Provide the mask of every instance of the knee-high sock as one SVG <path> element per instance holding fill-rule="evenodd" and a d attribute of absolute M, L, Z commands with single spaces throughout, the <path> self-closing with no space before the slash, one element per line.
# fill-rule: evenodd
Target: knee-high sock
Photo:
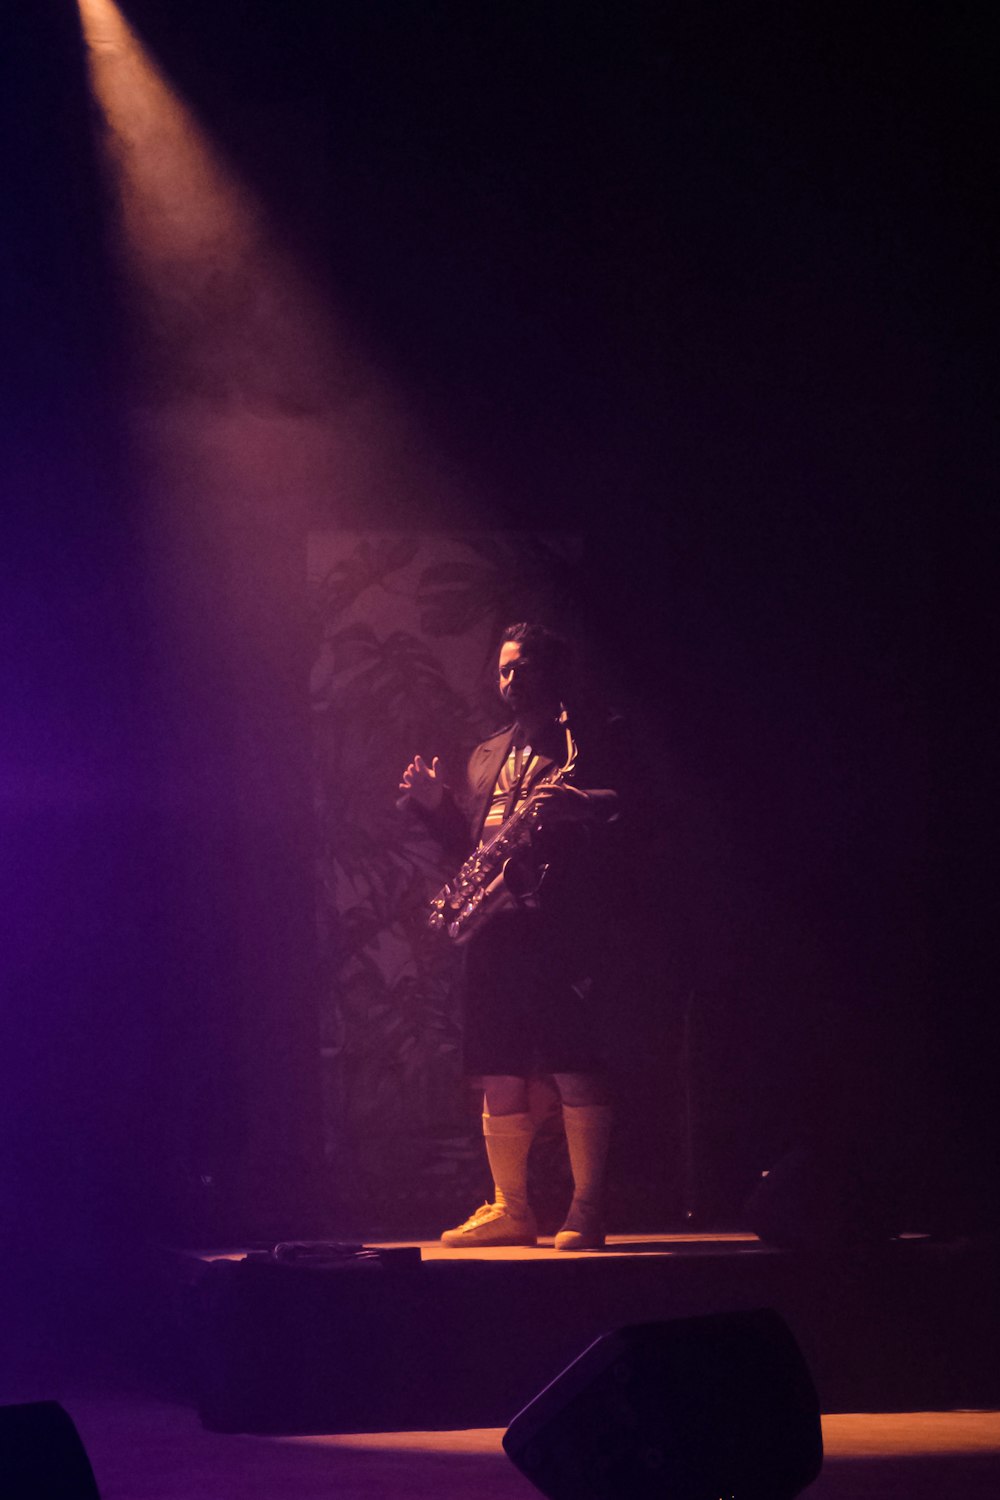
<path fill-rule="evenodd" d="M 529 1112 L 495 1115 L 483 1112 L 483 1129 L 488 1159 L 495 1183 L 495 1201 L 514 1218 L 526 1218 L 529 1214 L 527 1191 L 527 1167 L 530 1148 L 534 1133 L 534 1127 Z"/>
<path fill-rule="evenodd" d="M 613 1111 L 609 1105 L 590 1105 L 574 1106 L 563 1104 L 563 1117 L 574 1187 L 573 1204 L 599 1212 L 603 1204 L 605 1171 Z"/>

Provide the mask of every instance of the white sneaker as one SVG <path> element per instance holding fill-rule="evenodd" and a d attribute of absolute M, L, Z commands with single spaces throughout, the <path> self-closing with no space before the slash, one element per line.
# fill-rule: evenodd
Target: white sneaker
<path fill-rule="evenodd" d="M 481 1246 L 535 1246 L 537 1242 L 537 1223 L 529 1208 L 525 1217 L 514 1217 L 506 1206 L 485 1203 L 461 1225 L 442 1234 L 441 1242 L 452 1249 Z"/>

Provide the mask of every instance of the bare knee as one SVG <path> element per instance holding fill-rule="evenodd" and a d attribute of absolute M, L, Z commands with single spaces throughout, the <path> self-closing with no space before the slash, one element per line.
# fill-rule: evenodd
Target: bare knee
<path fill-rule="evenodd" d="M 484 1097 L 484 1111 L 491 1116 L 499 1116 L 526 1112 L 528 1108 L 528 1088 L 526 1079 L 507 1075 L 488 1075 L 483 1077 Z"/>
<path fill-rule="evenodd" d="M 561 1073 L 553 1075 L 563 1104 L 573 1107 L 596 1106 L 605 1105 L 610 1102 L 607 1086 L 603 1078 L 599 1074 Z"/>

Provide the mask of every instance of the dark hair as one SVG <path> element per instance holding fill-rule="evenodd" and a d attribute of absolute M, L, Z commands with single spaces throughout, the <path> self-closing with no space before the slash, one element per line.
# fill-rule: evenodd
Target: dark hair
<path fill-rule="evenodd" d="M 563 695 L 567 689 L 571 666 L 571 653 L 569 645 L 563 638 L 545 627 L 535 623 L 521 621 L 507 626 L 503 633 L 500 645 L 515 641 L 522 646 L 524 656 L 529 657 L 547 684 L 558 695 Z"/>

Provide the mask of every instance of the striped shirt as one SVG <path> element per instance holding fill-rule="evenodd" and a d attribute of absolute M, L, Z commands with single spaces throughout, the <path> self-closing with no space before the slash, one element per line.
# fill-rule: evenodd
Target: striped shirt
<path fill-rule="evenodd" d="M 538 758 L 529 744 L 523 747 L 513 746 L 499 774 L 484 823 L 481 842 L 486 842 L 518 805 L 524 801 L 530 789 L 531 777 L 536 767 Z"/>

